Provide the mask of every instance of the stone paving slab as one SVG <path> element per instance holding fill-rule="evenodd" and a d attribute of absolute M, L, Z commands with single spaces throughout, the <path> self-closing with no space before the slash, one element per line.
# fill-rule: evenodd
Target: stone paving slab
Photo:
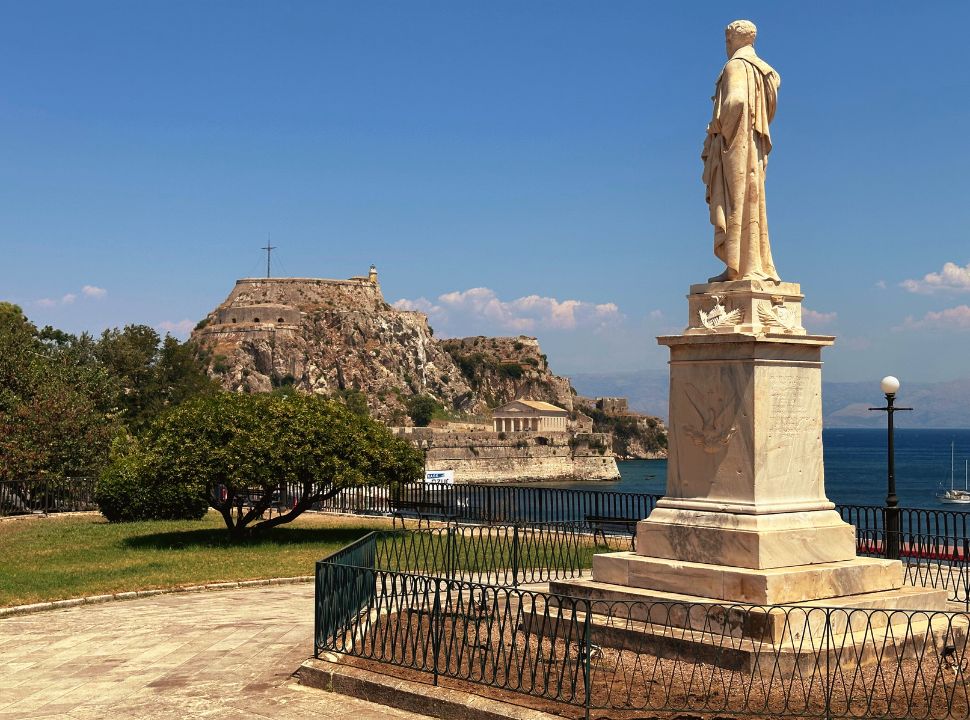
<path fill-rule="evenodd" d="M 291 676 L 312 651 L 313 584 L 296 584 L 196 593 L 169 594 L 112 603 L 80 606 L 0 619 L 0 720 L 58 718 L 69 720 L 187 720 L 346 718 L 365 720 L 392 718 L 419 720 L 422 716 L 339 695 L 300 687 Z"/>

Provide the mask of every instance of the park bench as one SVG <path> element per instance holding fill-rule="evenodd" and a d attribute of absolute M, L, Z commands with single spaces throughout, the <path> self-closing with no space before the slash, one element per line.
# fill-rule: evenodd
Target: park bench
<path fill-rule="evenodd" d="M 603 544 L 607 544 L 606 533 L 606 528 L 620 528 L 629 533 L 631 541 L 631 549 L 636 551 L 636 528 L 639 518 L 611 516 L 589 515 L 585 515 L 585 523 L 592 529 L 594 541 L 598 534 L 603 537 Z"/>
<path fill-rule="evenodd" d="M 432 517 L 451 521 L 455 519 L 456 515 L 447 513 L 445 504 L 435 502 L 395 500 L 392 506 L 392 530 L 396 525 L 396 520 L 400 518 L 404 528 L 405 515 L 418 518 L 418 527 L 420 530 L 422 520 L 426 522 L 429 528 Z"/>
<path fill-rule="evenodd" d="M 252 489 L 239 493 L 236 497 L 236 501 L 237 505 L 244 509 L 252 509 L 263 496 L 263 489 Z M 283 500 L 279 488 L 273 491 L 270 504 L 264 512 L 264 515 L 268 512 L 271 519 L 275 510 L 277 515 L 282 515 L 285 509 Z"/>

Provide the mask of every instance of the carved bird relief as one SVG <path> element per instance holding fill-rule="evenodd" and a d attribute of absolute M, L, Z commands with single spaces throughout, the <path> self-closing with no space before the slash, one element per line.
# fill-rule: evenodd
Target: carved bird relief
<path fill-rule="evenodd" d="M 698 311 L 702 325 L 710 330 L 725 325 L 732 325 L 740 323 L 743 317 L 743 311 L 740 307 L 728 312 L 721 302 L 721 297 L 715 294 L 712 298 L 715 304 L 708 313 L 703 310 Z"/>
<path fill-rule="evenodd" d="M 685 386 L 685 394 L 699 417 L 701 424 L 700 430 L 692 425 L 684 425 L 684 431 L 694 444 L 702 448 L 705 452 L 713 454 L 719 451 L 727 445 L 738 429 L 733 425 L 725 429 L 728 422 L 728 412 L 734 409 L 730 403 L 725 401 L 718 392 L 711 390 L 703 392 L 688 382 Z"/>

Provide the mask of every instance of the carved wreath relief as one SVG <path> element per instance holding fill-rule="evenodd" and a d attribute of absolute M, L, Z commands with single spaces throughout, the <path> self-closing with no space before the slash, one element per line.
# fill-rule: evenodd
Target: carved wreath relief
<path fill-rule="evenodd" d="M 795 315 L 786 305 L 782 296 L 772 296 L 770 305 L 762 303 L 758 307 L 758 313 L 760 322 L 766 325 L 779 325 L 787 332 L 794 332 L 796 328 L 796 319 Z"/>
<path fill-rule="evenodd" d="M 717 295 L 713 295 L 714 305 L 710 311 L 699 310 L 699 317 L 703 326 L 708 329 L 714 329 L 726 325 L 735 325 L 740 323 L 743 319 L 743 309 L 737 308 L 728 312 L 721 302 L 721 297 Z"/>
<path fill-rule="evenodd" d="M 737 430 L 736 426 L 730 423 L 728 412 L 732 410 L 734 405 L 730 399 L 722 397 L 721 393 L 714 390 L 703 392 L 692 384 L 688 383 L 684 385 L 686 397 L 696 412 L 701 424 L 699 429 L 693 425 L 684 425 L 684 431 L 694 444 L 702 448 L 704 452 L 712 454 L 717 452 L 727 445 Z"/>

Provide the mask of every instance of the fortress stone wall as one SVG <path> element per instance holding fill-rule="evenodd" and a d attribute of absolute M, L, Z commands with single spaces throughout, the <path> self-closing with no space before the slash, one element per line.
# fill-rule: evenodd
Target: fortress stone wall
<path fill-rule="evenodd" d="M 219 344 L 228 345 L 246 340 L 274 340 L 278 332 L 293 334 L 299 331 L 304 315 L 311 315 L 316 311 L 383 310 L 386 306 L 377 278 L 376 270 L 372 268 L 369 277 L 356 277 L 345 280 L 317 278 L 244 278 L 238 280 L 226 300 L 209 315 L 203 327 L 199 328 L 194 335 L 201 339 L 206 337 Z"/>
<path fill-rule="evenodd" d="M 488 432 L 442 432 L 424 428 L 400 428 L 395 431 L 419 445 L 429 444 L 427 456 L 427 469 L 454 470 L 456 483 L 496 483 L 574 480 L 615 480 L 620 476 L 612 451 L 610 435 L 601 433 L 535 432 L 504 433 Z"/>
<path fill-rule="evenodd" d="M 259 323 L 269 323 L 279 325 L 299 325 L 301 314 L 299 310 L 288 305 L 263 303 L 245 306 L 227 307 L 218 309 L 215 314 L 215 324 Z"/>
<path fill-rule="evenodd" d="M 362 307 L 372 308 L 381 307 L 385 304 L 379 283 L 363 276 L 344 280 L 313 278 L 289 278 L 244 278 L 238 280 L 226 300 L 220 307 L 256 305 L 261 304 L 278 304 L 306 311 L 315 307 L 347 308 Z"/>

